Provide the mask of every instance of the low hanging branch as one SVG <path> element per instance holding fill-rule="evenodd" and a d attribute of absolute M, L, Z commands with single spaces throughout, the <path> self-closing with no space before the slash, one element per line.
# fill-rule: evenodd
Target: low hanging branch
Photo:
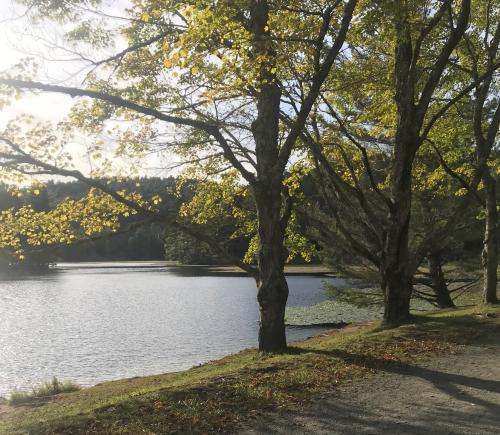
<path fill-rule="evenodd" d="M 40 169 L 40 171 L 31 172 L 31 174 L 49 174 L 72 178 L 97 189 L 110 196 L 115 200 L 147 218 L 147 222 L 159 222 L 177 229 L 182 232 L 206 244 L 216 253 L 225 259 L 246 272 L 256 279 L 258 279 L 258 273 L 256 268 L 242 261 L 229 253 L 225 247 L 215 241 L 215 239 L 173 219 L 167 214 L 154 209 L 146 207 L 138 203 L 127 198 L 107 185 L 95 179 L 89 178 L 79 171 L 63 169 L 35 158 L 22 151 L 22 149 L 8 138 L 0 135 L 0 139 L 15 151 L 15 154 L 4 153 L 0 153 L 0 158 L 5 159 L 10 168 L 15 164 L 27 164 Z"/>
<path fill-rule="evenodd" d="M 217 126 L 195 119 L 169 115 L 156 109 L 144 106 L 118 96 L 99 91 L 47 84 L 31 81 L 12 79 L 0 78 L 0 85 L 4 85 L 18 89 L 29 89 L 64 94 L 73 97 L 87 97 L 107 102 L 117 107 L 125 108 L 144 115 L 150 116 L 158 120 L 180 126 L 190 127 L 208 134 L 214 138 L 222 149 L 224 153 L 224 157 L 239 171 L 246 181 L 253 185 L 256 181 L 254 175 L 246 169 L 233 152 L 228 142 Z"/>

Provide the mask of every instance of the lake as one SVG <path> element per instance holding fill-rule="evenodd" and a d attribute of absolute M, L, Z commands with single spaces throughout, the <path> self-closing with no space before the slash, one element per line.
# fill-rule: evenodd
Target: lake
<path fill-rule="evenodd" d="M 61 380 L 73 380 L 84 387 L 108 380 L 182 370 L 257 344 L 258 314 L 255 283 L 250 277 L 217 275 L 206 276 L 203 268 L 164 266 L 160 263 L 64 263 L 58 265 L 51 273 L 19 279 L 4 279 L 0 281 L 0 396 L 4 396 L 15 387 L 22 389 L 56 376 Z M 341 286 L 346 283 L 339 279 L 314 276 L 288 276 L 290 293 L 288 305 L 292 307 L 303 307 L 317 304 L 327 299 L 322 283 L 327 280 Z M 309 328 L 290 328 L 287 332 L 288 340 L 297 340 L 317 333 L 321 329 Z"/>

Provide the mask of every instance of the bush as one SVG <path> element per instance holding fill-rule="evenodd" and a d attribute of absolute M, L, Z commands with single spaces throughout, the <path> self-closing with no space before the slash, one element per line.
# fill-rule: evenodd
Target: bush
<path fill-rule="evenodd" d="M 51 396 L 63 393 L 71 392 L 79 390 L 81 387 L 76 383 L 69 381 L 61 382 L 55 377 L 53 377 L 52 381 L 47 381 L 38 386 L 33 387 L 31 391 L 23 391 L 16 389 L 10 393 L 8 402 L 11 404 L 18 404 L 28 402 L 32 399 Z"/>

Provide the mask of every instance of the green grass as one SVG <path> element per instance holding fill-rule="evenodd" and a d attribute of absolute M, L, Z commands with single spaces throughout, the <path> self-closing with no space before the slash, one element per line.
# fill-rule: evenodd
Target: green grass
<path fill-rule="evenodd" d="M 0 406 L 0 434 L 88 433 L 99 434 L 209 433 L 231 431 L 241 422 L 265 412 L 306 402 L 319 394 L 334 390 L 338 384 L 346 380 L 368 375 L 387 365 L 408 363 L 434 355 L 456 352 L 463 346 L 482 337 L 496 337 L 500 340 L 500 307 L 470 307 L 463 309 L 440 311 L 417 316 L 413 324 L 391 329 L 384 328 L 375 322 L 352 325 L 342 331 L 329 331 L 319 336 L 293 345 L 287 354 L 268 355 L 249 350 L 183 372 L 108 382 L 72 393 L 45 398 L 34 405 Z"/>
<path fill-rule="evenodd" d="M 78 385 L 70 381 L 61 382 L 54 376 L 53 379 L 32 388 L 31 391 L 26 391 L 17 389 L 10 393 L 8 401 L 9 404 L 14 405 L 31 402 L 35 399 L 48 397 L 63 393 L 67 393 L 77 391 L 82 388 Z"/>

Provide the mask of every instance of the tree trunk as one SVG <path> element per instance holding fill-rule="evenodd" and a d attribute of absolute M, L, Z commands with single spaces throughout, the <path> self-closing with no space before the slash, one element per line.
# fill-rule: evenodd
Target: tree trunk
<path fill-rule="evenodd" d="M 492 303 L 496 304 L 500 302 L 497 295 L 497 268 L 498 264 L 497 225 L 496 182 L 487 168 L 483 177 L 483 182 L 485 186 L 486 194 L 486 211 L 484 243 L 482 254 L 483 278 L 483 299 L 484 303 Z"/>
<path fill-rule="evenodd" d="M 269 189 L 260 189 L 256 196 L 258 205 L 259 241 L 258 262 L 259 268 L 258 291 L 258 299 L 260 310 L 259 350 L 267 352 L 281 352 L 286 350 L 285 309 L 288 296 L 288 287 L 284 272 L 284 266 L 288 254 L 284 244 L 284 227 L 281 216 L 281 184 Z"/>
<path fill-rule="evenodd" d="M 411 318 L 410 311 L 410 303 L 412 287 L 411 280 L 407 279 L 407 277 L 398 270 L 390 270 L 386 269 L 386 278 L 384 296 L 384 323 L 391 325 L 397 325 L 409 322 Z"/>
<path fill-rule="evenodd" d="M 282 204 L 283 172 L 277 163 L 279 152 L 279 125 L 281 92 L 275 76 L 275 71 L 270 64 L 263 62 L 258 75 L 263 83 L 257 98 L 257 116 L 251 127 L 254 140 L 257 165 L 257 179 L 253 186 L 258 218 L 258 234 L 259 238 L 258 259 L 258 277 L 257 282 L 260 313 L 259 350 L 267 352 L 281 352 L 287 349 L 284 315 L 288 294 L 288 288 L 284 272 L 284 266 L 287 256 L 284 244 L 284 234 L 288 218 L 282 217 Z M 254 36 L 253 45 L 255 53 L 271 60 L 277 58 L 269 33 L 269 6 L 267 0 L 253 0 L 250 4 L 250 29 Z"/>
<path fill-rule="evenodd" d="M 409 321 L 410 317 L 410 302 L 412 290 L 412 275 L 409 271 L 409 257 L 408 236 L 410 216 L 411 198 L 411 189 L 403 183 L 395 182 L 394 188 L 400 192 L 393 198 L 394 206 L 390 214 L 390 224 L 386 235 L 384 259 L 382 263 L 382 281 L 384 284 L 384 322 L 390 324 L 400 324 Z"/>
<path fill-rule="evenodd" d="M 386 231 L 383 257 L 381 263 L 382 282 L 385 290 L 384 322 L 390 324 L 399 324 L 407 322 L 410 318 L 410 301 L 412 290 L 412 275 L 410 271 L 409 256 L 409 228 L 411 211 L 412 191 L 412 170 L 414 158 L 419 145 L 419 134 L 420 126 L 416 119 L 415 88 L 414 78 L 410 72 L 412 57 L 412 44 L 408 21 L 408 14 L 404 3 L 395 2 L 396 9 L 395 22 L 395 28 L 398 39 L 395 52 L 395 93 L 394 98 L 397 108 L 397 125 L 394 143 L 394 153 L 390 177 L 391 205 L 389 211 L 388 225 Z"/>
<path fill-rule="evenodd" d="M 450 294 L 442 269 L 441 257 L 438 252 L 431 252 L 428 258 L 429 268 L 429 272 L 431 277 L 432 283 L 432 288 L 436 296 L 436 302 L 439 308 L 454 308 L 455 306 Z"/>
<path fill-rule="evenodd" d="M 394 98 L 397 108 L 397 125 L 394 143 L 394 155 L 390 178 L 391 202 L 382 261 L 382 280 L 385 290 L 385 309 L 384 318 L 385 322 L 394 324 L 403 323 L 410 319 L 410 301 L 412 290 L 412 277 L 416 268 L 416 258 L 410 259 L 409 250 L 409 231 L 412 196 L 412 169 L 415 156 L 425 137 L 426 133 L 422 136 L 422 130 L 432 98 L 451 55 L 466 29 L 470 12 L 470 1 L 464 1 L 457 22 L 457 27 L 453 29 L 440 51 L 425 83 L 421 83 L 419 62 L 422 55 L 413 39 L 412 12 L 408 2 L 394 1 L 392 3 L 394 14 L 394 25 L 396 40 L 394 69 L 395 89 Z"/>
<path fill-rule="evenodd" d="M 389 225 L 386 233 L 384 255 L 382 263 L 382 280 L 385 290 L 384 322 L 390 324 L 399 324 L 407 322 L 411 319 L 410 312 L 410 301 L 413 288 L 409 254 L 409 228 L 411 213 L 412 188 L 411 183 L 412 166 L 416 147 L 415 143 L 417 139 L 408 136 L 409 128 L 405 128 L 402 123 L 396 135 L 393 165 L 391 175 L 391 194 L 393 203 L 389 215 Z"/>
<path fill-rule="evenodd" d="M 285 230 L 288 218 L 282 215 L 282 201 L 283 174 L 276 166 L 278 155 L 278 124 L 280 93 L 275 82 L 263 87 L 263 89 L 257 103 L 258 115 L 252 126 L 252 131 L 256 145 L 258 179 L 253 187 L 258 217 L 258 234 L 259 238 L 258 259 L 258 299 L 260 311 L 259 350 L 266 352 L 284 352 L 287 347 L 284 315 L 288 294 L 288 288 L 284 272 L 284 266 L 288 254 L 284 245 Z"/>

